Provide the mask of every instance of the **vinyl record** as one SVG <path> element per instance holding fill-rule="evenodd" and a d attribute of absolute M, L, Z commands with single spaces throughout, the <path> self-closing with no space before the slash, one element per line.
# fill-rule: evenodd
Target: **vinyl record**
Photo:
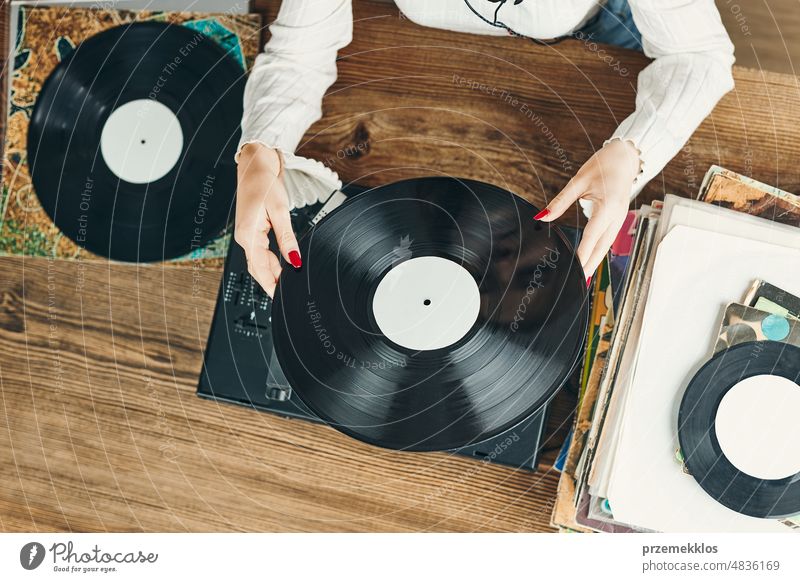
<path fill-rule="evenodd" d="M 305 404 L 318 416 L 341 431 L 363 441 L 388 448 L 410 450 L 445 450 L 463 447 L 493 437 L 520 424 L 547 403 L 568 378 L 581 354 L 588 322 L 586 279 L 569 242 L 557 227 L 532 220 L 536 208 L 508 191 L 479 182 L 447 178 L 420 178 L 382 186 L 348 200 L 301 240 L 302 269 L 283 269 L 272 314 L 276 352 L 285 375 Z"/>
<path fill-rule="evenodd" d="M 206 244 L 226 228 L 235 191 L 236 171 L 233 158 L 239 137 L 244 80 L 243 67 L 212 39 L 187 27 L 153 22 L 142 22 L 111 28 L 85 40 L 58 64 L 42 87 L 31 117 L 28 134 L 28 161 L 34 188 L 45 211 L 64 234 L 89 251 L 115 260 L 145 262 L 178 257 Z"/>
<path fill-rule="evenodd" d="M 681 401 L 678 422 L 679 441 L 687 469 L 703 489 L 713 498 L 730 509 L 749 516 L 761 518 L 781 518 L 800 514 L 800 472 L 796 467 L 800 454 L 798 440 L 774 437 L 775 432 L 788 428 L 796 434 L 797 409 L 792 406 L 800 397 L 800 348 L 773 340 L 742 343 L 719 352 L 700 369 L 690 382 Z M 754 390 L 756 400 L 747 404 L 737 395 L 741 389 Z M 777 422 L 776 415 L 793 415 L 789 424 Z M 721 441 L 721 435 L 727 440 L 740 441 L 736 447 Z M 760 416 L 758 409 L 765 407 L 769 414 Z M 737 405 L 732 416 L 730 401 Z M 747 455 L 741 454 L 742 444 Z"/>

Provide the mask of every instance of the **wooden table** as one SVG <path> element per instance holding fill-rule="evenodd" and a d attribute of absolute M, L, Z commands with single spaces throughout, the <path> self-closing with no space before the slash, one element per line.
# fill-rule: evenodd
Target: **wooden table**
<path fill-rule="evenodd" d="M 215 270 L 195 272 L 165 267 L 57 262 L 39 259 L 0 258 L 0 530 L 155 531 L 547 531 L 558 475 L 551 466 L 568 426 L 575 397 L 562 393 L 553 405 L 542 469 L 535 475 L 444 454 L 405 454 L 365 446 L 328 428 L 198 399 L 194 393 L 221 273 Z M 479 37 L 424 29 L 401 17 L 391 4 L 356 1 L 355 41 L 343 51 L 337 82 L 324 101 L 325 117 L 309 131 L 301 151 L 327 161 L 346 179 L 372 185 L 415 175 L 451 174 L 499 183 L 539 204 L 554 193 L 633 108 L 636 72 L 648 61 L 625 50 L 605 49 L 629 74 L 608 65 L 592 47 L 571 41 L 544 48 L 522 39 Z M 800 184 L 800 135 L 794 123 L 800 116 L 800 95 L 795 77 L 737 69 L 737 90 L 726 97 L 664 173 L 648 186 L 638 202 L 660 197 L 666 191 L 692 196 L 709 164 L 716 163 L 794 191 Z"/>

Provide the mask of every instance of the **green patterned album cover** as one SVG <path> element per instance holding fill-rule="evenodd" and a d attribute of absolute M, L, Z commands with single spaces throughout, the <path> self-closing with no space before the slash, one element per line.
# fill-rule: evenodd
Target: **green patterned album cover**
<path fill-rule="evenodd" d="M 49 74 L 64 57 L 85 39 L 106 29 L 136 21 L 157 21 L 186 26 L 211 37 L 237 59 L 245 71 L 250 67 L 260 48 L 261 17 L 257 14 L 226 14 L 114 10 L 58 7 L 32 7 L 22 6 L 19 14 L 13 59 L 13 70 L 10 74 L 10 102 L 8 107 L 0 200 L 0 255 L 18 255 L 90 260 L 107 260 L 81 248 L 61 233 L 43 210 L 33 189 L 27 163 L 27 137 L 29 120 L 39 91 Z M 231 234 L 225 233 L 205 246 L 183 257 L 171 260 L 170 264 L 221 263 L 226 253 Z"/>

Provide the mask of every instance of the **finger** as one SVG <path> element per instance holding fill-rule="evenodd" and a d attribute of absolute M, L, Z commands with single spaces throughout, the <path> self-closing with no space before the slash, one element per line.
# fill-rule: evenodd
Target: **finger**
<path fill-rule="evenodd" d="M 596 246 L 593 250 L 584 267 L 584 272 L 587 277 L 591 277 L 595 272 L 604 258 L 615 239 L 618 231 L 613 228 L 608 228 L 606 232 L 601 236 Z"/>
<path fill-rule="evenodd" d="M 599 265 L 603 262 L 603 258 L 607 255 L 609 250 L 616 239 L 625 222 L 625 218 L 627 215 L 626 209 L 620 207 L 619 211 L 613 211 L 611 215 L 613 217 L 608 221 L 609 225 L 607 229 L 600 238 L 588 258 L 584 270 L 587 275 L 594 273 Z M 606 208 L 606 212 L 610 211 Z"/>
<path fill-rule="evenodd" d="M 242 229 L 237 228 L 234 234 L 235 241 L 243 248 L 247 261 L 248 271 L 264 289 L 269 285 L 268 279 L 270 279 L 268 272 L 271 269 L 264 269 L 262 265 L 266 263 L 266 256 L 269 252 L 268 248 L 269 244 L 268 234 L 268 230 Z"/>
<path fill-rule="evenodd" d="M 271 298 L 273 297 L 278 277 L 271 266 L 273 262 L 277 263 L 277 257 L 270 251 L 264 250 L 256 253 L 249 253 L 247 256 L 247 264 L 249 273 Z"/>
<path fill-rule="evenodd" d="M 277 256 L 273 252 L 268 252 L 269 267 L 272 273 L 276 280 L 279 279 L 282 270 L 280 262 Z"/>
<path fill-rule="evenodd" d="M 601 237 L 608 227 L 609 221 L 607 214 L 603 209 L 595 214 L 588 222 L 585 228 L 579 245 L 577 251 L 578 258 L 585 270 L 592 253 Z"/>
<path fill-rule="evenodd" d="M 271 299 L 274 299 L 275 292 L 277 287 L 277 280 L 271 280 L 267 285 L 262 287 Z"/>
<path fill-rule="evenodd" d="M 286 260 L 295 268 L 300 268 L 302 264 L 302 260 L 299 251 L 299 246 L 292 227 L 290 213 L 287 205 L 276 200 L 268 202 L 267 209 L 268 217 L 271 224 L 281 253 Z"/>
<path fill-rule="evenodd" d="M 239 164 L 237 176 L 236 209 L 235 221 L 237 225 L 244 224 L 248 221 L 253 221 L 259 210 L 264 211 L 264 202 L 272 188 L 278 183 L 279 179 L 267 170 L 265 166 L 251 159 L 250 161 Z"/>
<path fill-rule="evenodd" d="M 268 281 L 267 286 L 262 285 L 265 291 L 272 299 L 274 297 L 282 269 L 278 258 L 272 251 L 267 251 L 266 255 L 268 266 L 271 276 L 271 277 Z"/>
<path fill-rule="evenodd" d="M 244 249 L 246 253 L 264 251 L 269 247 L 268 231 L 269 233 L 269 225 L 267 222 L 265 229 L 259 230 L 256 228 L 237 228 L 234 234 L 234 238 L 239 245 Z"/>
<path fill-rule="evenodd" d="M 236 241 L 244 249 L 247 260 L 248 273 L 268 292 L 268 288 L 273 288 L 278 275 L 273 272 L 272 263 L 278 263 L 277 259 L 269 249 L 268 228 L 264 230 L 242 229 L 236 231 Z"/>
<path fill-rule="evenodd" d="M 561 216 L 579 197 L 585 193 L 585 185 L 579 177 L 575 175 L 568 183 L 550 202 L 547 207 L 537 214 L 534 218 L 545 222 L 549 222 Z"/>

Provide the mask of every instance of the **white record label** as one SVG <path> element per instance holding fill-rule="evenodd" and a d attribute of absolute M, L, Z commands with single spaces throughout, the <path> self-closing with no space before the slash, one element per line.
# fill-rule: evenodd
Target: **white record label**
<path fill-rule="evenodd" d="M 480 305 L 480 295 L 477 284 L 469 272 L 456 262 L 439 257 L 427 256 L 408 259 L 391 269 L 378 284 L 373 300 L 373 312 L 379 328 L 388 339 L 399 345 L 412 350 L 434 350 L 449 346 L 461 339 L 476 322 Z"/>
<path fill-rule="evenodd" d="M 183 146 L 184 138 L 178 118 L 168 107 L 156 101 L 148 99 L 129 101 L 113 111 L 103 127 L 100 145 L 103 158 L 110 170 L 121 179 L 134 184 L 141 184 L 154 182 L 167 174 L 178 162 Z"/>
<path fill-rule="evenodd" d="M 800 386 L 785 377 L 766 375 L 757 375 L 739 382 L 726 393 L 719 405 L 715 420 L 716 435 L 723 453 L 738 470 L 758 479 L 783 479 L 800 471 Z"/>

